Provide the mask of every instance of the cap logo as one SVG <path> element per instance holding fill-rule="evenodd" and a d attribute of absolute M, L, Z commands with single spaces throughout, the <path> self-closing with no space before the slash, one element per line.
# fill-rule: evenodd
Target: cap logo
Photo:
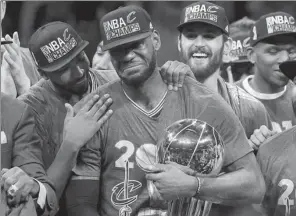
<path fill-rule="evenodd" d="M 140 25 L 138 22 L 134 23 L 136 20 L 136 13 L 135 11 L 131 11 L 126 17 L 121 17 L 111 20 L 103 22 L 104 32 L 105 30 L 106 39 L 109 40 L 127 35 L 131 34 L 132 33 L 137 32 L 141 30 Z"/>
<path fill-rule="evenodd" d="M 47 61 L 50 63 L 59 59 L 64 56 L 68 53 L 75 47 L 77 46 L 77 42 L 76 39 L 69 34 L 67 36 L 68 29 L 69 28 L 65 29 L 63 33 L 63 37 L 58 37 L 54 40 L 47 44 L 41 47 L 40 49 L 45 57 L 46 57 Z"/>
<path fill-rule="evenodd" d="M 275 16 L 271 16 L 266 18 L 266 22 L 268 34 L 270 34 L 276 32 L 294 32 L 296 31 L 295 20 L 292 16 L 288 16 L 279 15 Z"/>
<path fill-rule="evenodd" d="M 250 46 L 249 40 L 250 42 L 250 37 L 248 37 L 243 40 L 233 40 L 232 42 L 231 51 L 231 55 L 240 57 L 241 56 L 245 56 L 247 55 L 247 51 L 246 48 Z"/>
<path fill-rule="evenodd" d="M 208 7 L 204 4 L 201 5 L 197 4 L 199 5 L 190 6 L 185 9 L 185 13 L 184 22 L 187 22 L 191 20 L 200 19 L 211 20 L 209 21 L 217 22 L 218 18 L 216 14 L 215 14 L 219 8 L 218 6 L 208 6 Z"/>

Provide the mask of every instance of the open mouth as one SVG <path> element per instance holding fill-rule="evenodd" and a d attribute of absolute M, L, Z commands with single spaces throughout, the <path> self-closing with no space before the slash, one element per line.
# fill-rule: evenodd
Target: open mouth
<path fill-rule="evenodd" d="M 209 57 L 210 56 L 206 53 L 200 52 L 196 52 L 192 54 L 192 57 L 198 59 L 205 59 Z"/>

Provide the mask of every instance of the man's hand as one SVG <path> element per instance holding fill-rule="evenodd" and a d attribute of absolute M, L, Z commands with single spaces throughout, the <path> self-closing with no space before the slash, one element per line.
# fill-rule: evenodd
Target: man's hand
<path fill-rule="evenodd" d="M 113 111 L 108 109 L 112 103 L 112 100 L 108 94 L 105 94 L 102 98 L 97 94 L 91 94 L 82 100 L 85 102 L 80 108 L 76 107 L 76 111 L 70 104 L 65 104 L 67 110 L 67 114 L 64 123 L 63 139 L 72 144 L 78 150 L 84 145 L 86 144 L 88 140 L 92 138 L 94 135 L 101 127 L 112 115 Z"/>
<path fill-rule="evenodd" d="M 176 91 L 183 86 L 183 84 L 184 80 L 187 75 L 195 79 L 194 75 L 189 66 L 181 62 L 177 61 L 168 61 L 161 67 L 160 72 L 160 73 L 164 82 L 168 85 L 168 89 L 170 90 L 174 90 Z"/>
<path fill-rule="evenodd" d="M 6 94 L 13 98 L 16 98 L 17 96 L 17 91 L 14 80 L 13 79 L 11 74 L 11 70 L 9 65 L 6 60 L 3 60 L 1 66 L 1 92 L 5 93 Z M 6 55 L 8 55 L 5 51 L 3 58 L 4 59 Z"/>
<path fill-rule="evenodd" d="M 7 193 L 8 206 L 14 206 L 21 203 L 22 202 L 26 201 L 28 197 L 30 194 L 33 198 L 38 197 L 39 190 L 39 186 L 38 182 L 26 174 L 23 170 L 18 167 L 14 167 L 10 169 L 2 169 L 1 172 L 1 187 L 2 189 L 2 186 Z"/>
<path fill-rule="evenodd" d="M 26 74 L 24 66 L 22 60 L 19 37 L 17 32 L 14 32 L 13 37 L 12 39 L 9 35 L 4 36 L 6 40 L 14 41 L 12 42 L 14 43 L 4 45 L 6 51 L 4 56 L 3 61 L 6 61 L 10 67 L 10 72 L 15 84 L 18 95 L 20 95 L 26 92 L 30 87 L 30 80 Z"/>
<path fill-rule="evenodd" d="M 157 164 L 151 167 L 149 171 L 154 173 L 146 174 L 146 179 L 153 181 L 153 182 L 161 196 L 165 200 L 174 200 L 187 197 L 192 197 L 196 193 L 198 182 L 196 178 L 186 174 L 174 165 L 170 164 Z"/>
<path fill-rule="evenodd" d="M 249 145 L 255 150 L 257 151 L 262 143 L 267 139 L 272 136 L 276 134 L 277 133 L 276 131 L 272 131 L 268 129 L 265 125 L 262 125 L 260 128 L 255 130 L 248 141 L 249 141 Z"/>

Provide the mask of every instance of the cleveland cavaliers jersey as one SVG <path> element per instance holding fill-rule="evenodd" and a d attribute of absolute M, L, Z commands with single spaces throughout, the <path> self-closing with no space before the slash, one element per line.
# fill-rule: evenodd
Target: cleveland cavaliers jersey
<path fill-rule="evenodd" d="M 172 91 L 168 91 L 163 101 L 162 109 L 159 115 L 152 117 L 146 114 L 129 99 L 123 91 L 120 81 L 111 83 L 101 89 L 102 94 L 109 93 L 114 102 L 111 107 L 113 111 L 113 115 L 100 131 L 95 138 L 90 141 L 86 147 L 81 150 L 77 164 L 73 170 L 75 174 L 73 178 L 81 179 L 98 178 L 100 182 L 99 207 L 99 214 L 102 216 L 123 216 L 127 215 L 136 216 L 151 216 L 166 215 L 167 206 L 163 203 L 159 202 L 152 202 L 147 190 L 147 182 L 145 178 L 145 173 L 137 163 L 137 152 L 142 146 L 155 154 L 158 141 L 164 136 L 165 129 L 170 125 L 176 121 L 187 118 L 191 118 L 198 119 L 205 122 L 214 127 L 221 136 L 225 145 L 225 155 L 224 166 L 227 166 L 252 151 L 248 144 L 247 139 L 241 124 L 236 116 L 226 102 L 217 94 L 212 92 L 203 85 L 197 82 L 191 78 L 187 77 L 182 88 L 178 92 Z"/>
<path fill-rule="evenodd" d="M 292 216 L 296 215 L 296 189 L 295 191 L 296 183 L 296 156 L 296 126 L 295 126 L 275 136 L 268 140 L 265 144 L 261 146 L 257 155 L 257 159 L 266 182 L 266 194 L 264 200 L 262 204 L 267 213 L 268 216 Z"/>
<path fill-rule="evenodd" d="M 296 119 L 293 107 L 292 91 L 294 84 L 290 82 L 287 84 L 282 92 L 271 94 L 265 94 L 257 92 L 251 87 L 249 83 L 253 76 L 253 74 L 237 84 L 250 94 L 259 100 L 263 103 L 270 116 L 272 123 L 273 130 L 278 131 L 276 132 L 281 132 L 292 127 L 292 126 L 296 124 Z"/>

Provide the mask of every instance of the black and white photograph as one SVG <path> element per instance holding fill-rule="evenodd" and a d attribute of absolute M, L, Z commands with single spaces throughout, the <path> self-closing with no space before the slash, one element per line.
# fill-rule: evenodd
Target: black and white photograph
<path fill-rule="evenodd" d="M 0 171 L 0 216 L 296 216 L 296 19 L 296 1 L 8 1 L 0 0 L 0 69 L 0 136 L 1 140 Z"/>

